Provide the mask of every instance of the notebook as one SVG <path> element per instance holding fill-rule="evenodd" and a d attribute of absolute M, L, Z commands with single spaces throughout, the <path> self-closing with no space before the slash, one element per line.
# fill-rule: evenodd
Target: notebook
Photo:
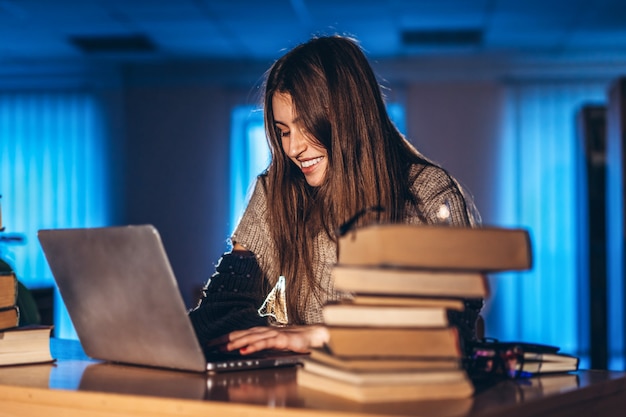
<path fill-rule="evenodd" d="M 266 351 L 251 355 L 219 354 L 205 356 L 197 339 L 158 231 L 151 225 L 113 227 L 39 230 L 38 237 L 55 280 L 85 353 L 92 358 L 112 362 L 202 372 L 209 371 L 214 372 L 283 366 L 299 363 L 304 353 Z"/>

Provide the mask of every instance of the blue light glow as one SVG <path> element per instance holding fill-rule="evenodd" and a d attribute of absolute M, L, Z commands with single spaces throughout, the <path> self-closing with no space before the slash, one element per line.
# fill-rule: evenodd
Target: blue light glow
<path fill-rule="evenodd" d="M 37 230 L 44 228 L 89 227 L 105 225 L 108 221 L 108 192 L 106 176 L 107 156 L 100 109 L 96 101 L 89 95 L 78 93 L 8 93 L 0 95 L 0 192 L 3 196 L 3 222 L 7 232 L 24 234 L 25 244 L 7 247 L 2 254 L 13 266 L 20 280 L 29 288 L 47 287 L 54 286 L 53 278 L 37 239 Z M 75 332 L 58 292 L 55 289 L 55 335 L 64 338 L 76 338 Z"/>
<path fill-rule="evenodd" d="M 252 106 L 240 106 L 233 109 L 231 121 L 231 136 L 230 169 L 231 193 L 230 197 L 231 207 L 231 230 L 235 227 L 244 210 L 255 179 L 260 173 L 268 167 L 271 157 L 264 129 L 263 112 Z"/>
<path fill-rule="evenodd" d="M 588 358 L 588 315 L 580 314 L 581 302 L 588 294 L 581 294 L 580 278 L 583 274 L 578 263 L 581 235 L 578 222 L 581 189 L 577 186 L 582 166 L 580 145 L 577 141 L 575 118 L 577 110 L 588 102 L 606 102 L 606 84 L 592 83 L 570 85 L 563 83 L 522 84 L 509 86 L 503 141 L 498 189 L 501 205 L 498 209 L 498 223 L 507 226 L 528 228 L 531 234 L 534 256 L 534 268 L 529 272 L 500 274 L 492 277 L 493 293 L 487 313 L 487 336 L 508 340 L 520 340 L 561 346 L 562 351 L 581 355 L 583 368 Z"/>

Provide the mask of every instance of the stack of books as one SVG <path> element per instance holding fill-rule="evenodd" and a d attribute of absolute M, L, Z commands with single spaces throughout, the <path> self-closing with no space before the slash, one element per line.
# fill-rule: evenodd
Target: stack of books
<path fill-rule="evenodd" d="M 0 331 L 14 327 L 19 326 L 19 310 L 17 306 L 18 283 L 17 278 L 11 267 L 4 261 L 0 257 Z M 0 232 L 4 232 L 4 227 L 2 223 L 2 212 L 0 206 Z M 0 245 L 2 242 L 3 233 L 0 233 Z M 0 200 L 2 196 L 0 195 Z"/>
<path fill-rule="evenodd" d="M 0 331 L 10 328 L 15 327 L 19 325 L 19 310 L 17 306 L 17 299 L 18 283 L 15 274 L 11 271 L 1 268 L 0 269 Z"/>
<path fill-rule="evenodd" d="M 50 337 L 52 326 L 34 325 L 20 326 L 20 317 L 18 303 L 18 294 L 19 284 L 15 274 L 4 262 L 0 260 L 0 365 L 12 365 L 53 361 L 50 350 Z"/>
<path fill-rule="evenodd" d="M 392 224 L 364 227 L 341 237 L 338 243 L 338 261 L 332 270 L 335 288 L 353 295 L 348 300 L 323 306 L 323 316 L 330 335 L 328 344 L 322 349 L 314 350 L 298 371 L 298 383 L 302 386 L 362 402 L 409 401 L 425 399 L 468 398 L 474 393 L 474 387 L 463 365 L 464 351 L 458 329 L 449 321 L 449 311 L 464 311 L 464 299 L 488 298 L 489 290 L 486 274 L 499 271 L 528 269 L 531 265 L 531 250 L 528 232 L 521 229 L 487 228 L 464 228 Z"/>

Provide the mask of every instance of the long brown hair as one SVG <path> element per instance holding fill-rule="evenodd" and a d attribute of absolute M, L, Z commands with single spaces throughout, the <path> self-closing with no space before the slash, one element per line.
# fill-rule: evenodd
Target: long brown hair
<path fill-rule="evenodd" d="M 278 253 L 282 273 L 286 279 L 288 312 L 294 323 L 303 323 L 304 312 L 299 310 L 298 300 L 312 292 L 319 299 L 320 290 L 314 279 L 314 249 L 312 244 L 319 233 L 326 233 L 332 240 L 336 240 L 335 230 L 358 212 L 368 207 L 379 206 L 385 209 L 381 212 L 371 212 L 362 218 L 362 222 L 394 222 L 403 220 L 407 201 L 418 204 L 410 190 L 409 167 L 415 163 L 429 164 L 399 132 L 388 116 L 380 86 L 366 57 L 354 39 L 339 36 L 315 37 L 296 47 L 278 60 L 270 69 L 266 78 L 264 102 L 266 129 L 272 154 L 272 162 L 262 177 L 268 199 L 269 225 Z M 328 165 L 323 183 L 318 187 L 309 187 L 300 169 L 285 154 L 274 122 L 272 99 L 277 92 L 291 95 L 295 110 L 308 134 L 328 151 Z"/>

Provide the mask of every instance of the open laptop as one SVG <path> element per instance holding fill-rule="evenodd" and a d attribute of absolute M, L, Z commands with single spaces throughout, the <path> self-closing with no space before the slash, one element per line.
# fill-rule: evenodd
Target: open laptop
<path fill-rule="evenodd" d="M 215 372 L 291 365 L 300 362 L 303 355 L 292 352 L 262 352 L 253 355 L 217 354 L 213 357 L 205 357 L 197 339 L 160 237 L 158 231 L 150 225 L 116 227 L 39 230 L 38 237 L 60 292 L 85 353 L 95 359 L 130 364 L 201 372 L 210 371 Z"/>

